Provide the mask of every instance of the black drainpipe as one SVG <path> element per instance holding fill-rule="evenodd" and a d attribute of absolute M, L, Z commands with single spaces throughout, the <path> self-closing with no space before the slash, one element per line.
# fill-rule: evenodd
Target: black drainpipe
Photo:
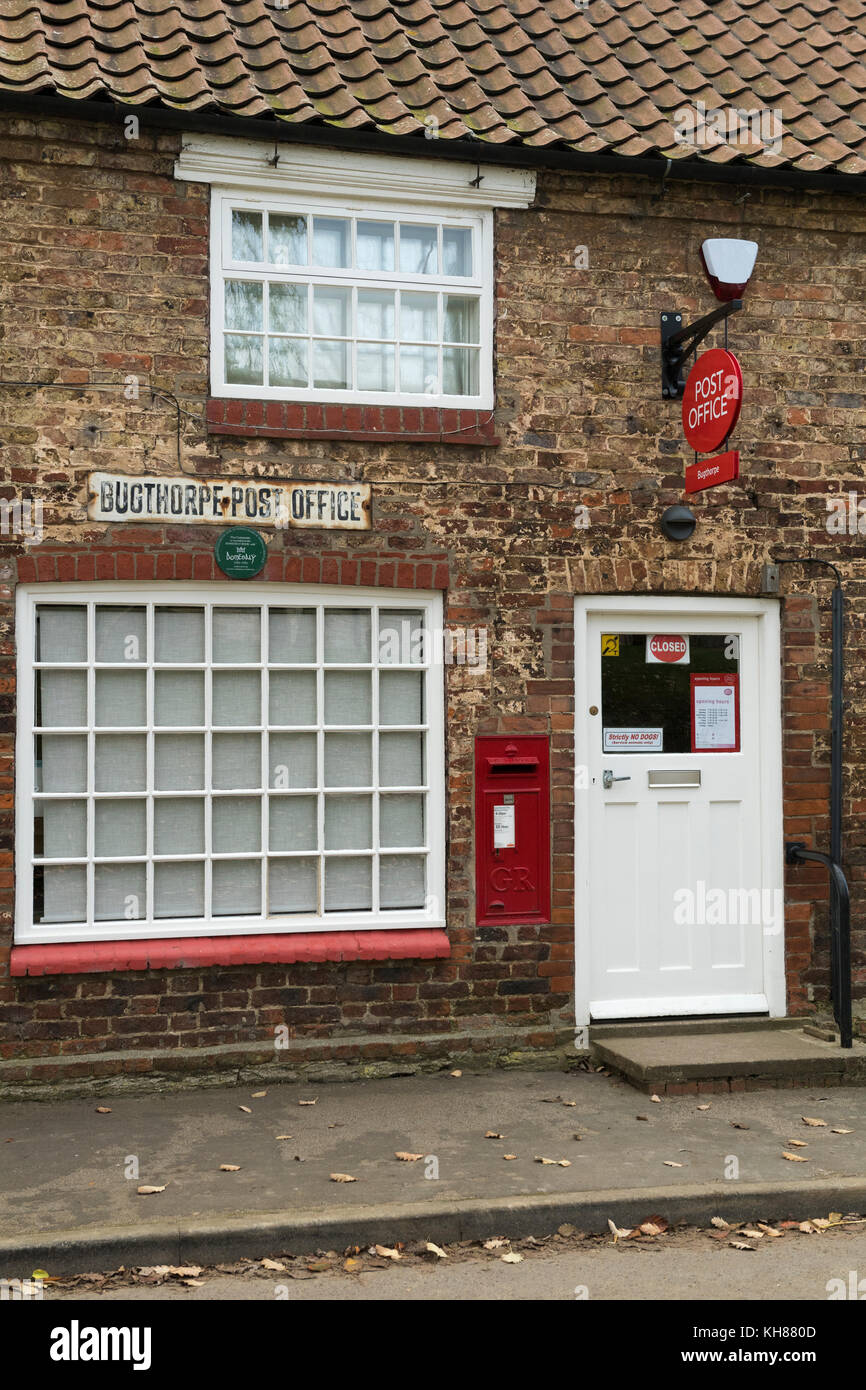
<path fill-rule="evenodd" d="M 850 918 L 850 891 L 842 868 L 843 764 L 844 597 L 841 575 L 836 565 L 824 559 L 807 557 L 772 557 L 775 564 L 822 564 L 833 572 L 835 580 L 832 596 L 831 693 L 831 777 L 830 800 L 830 855 L 807 849 L 800 841 L 786 844 L 786 863 L 791 864 L 811 860 L 823 863 L 830 873 L 831 978 L 834 1015 L 840 1031 L 840 1043 L 843 1048 L 852 1048 L 852 1008 Z"/>

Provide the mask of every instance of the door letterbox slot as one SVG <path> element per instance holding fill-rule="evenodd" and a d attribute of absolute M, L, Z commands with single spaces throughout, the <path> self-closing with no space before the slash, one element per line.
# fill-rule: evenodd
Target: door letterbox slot
<path fill-rule="evenodd" d="M 648 771 L 648 786 L 669 788 L 678 787 L 699 787 L 701 783 L 701 769 L 669 769 Z"/>

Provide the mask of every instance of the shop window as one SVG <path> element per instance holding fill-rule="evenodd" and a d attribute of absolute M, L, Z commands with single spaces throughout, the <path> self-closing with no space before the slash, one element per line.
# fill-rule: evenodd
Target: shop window
<path fill-rule="evenodd" d="M 20 880 L 17 940 L 28 942 L 441 924 L 444 852 L 442 680 L 428 636 L 442 618 L 439 596 L 352 594 L 244 589 L 242 594 L 167 586 L 157 592 L 130 585 L 122 592 L 67 586 L 21 590 L 19 816 Z"/>

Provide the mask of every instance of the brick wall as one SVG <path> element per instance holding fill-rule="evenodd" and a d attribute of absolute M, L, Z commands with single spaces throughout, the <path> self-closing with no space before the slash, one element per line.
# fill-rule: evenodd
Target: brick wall
<path fill-rule="evenodd" d="M 208 188 L 172 179 L 179 137 L 142 128 L 140 140 L 125 141 L 120 127 L 8 117 L 0 123 L 4 259 L 0 375 L 63 388 L 0 388 L 3 495 L 44 498 L 45 539 L 37 547 L 0 535 L 0 1056 L 6 1080 L 151 1068 L 190 1065 L 188 1054 L 227 1059 L 272 1047 L 274 1026 L 289 1025 L 292 1059 L 443 1058 L 458 1051 L 549 1047 L 568 1033 L 573 989 L 573 595 L 610 592 L 756 595 L 770 552 L 813 553 L 840 561 L 850 600 L 845 839 L 855 901 L 855 968 L 859 994 L 864 994 L 864 828 L 863 537 L 827 535 L 827 495 L 864 489 L 864 212 L 852 200 L 815 195 L 674 184 L 663 195 L 646 181 L 559 175 L 541 176 L 536 208 L 496 214 L 496 446 L 450 442 L 208 433 Z M 203 526 L 106 525 L 85 520 L 83 483 L 91 470 L 177 473 L 174 406 L 153 387 L 180 401 L 182 466 L 190 475 L 350 477 L 373 482 L 375 527 L 369 534 L 270 532 L 266 579 L 445 589 L 447 623 L 488 629 L 488 669 L 447 669 L 449 960 L 252 967 L 11 980 L 6 971 L 13 910 L 14 584 L 35 579 L 212 579 L 215 531 Z M 667 543 L 657 526 L 662 509 L 681 498 L 685 462 L 678 407 L 659 397 L 658 314 L 673 307 L 697 317 L 711 302 L 697 270 L 696 246 L 709 233 L 753 236 L 761 245 L 755 280 L 729 334 L 744 370 L 747 398 L 737 433 L 742 481 L 691 499 L 700 523 L 690 543 Z M 476 929 L 474 925 L 472 751 L 476 733 L 549 732 L 553 774 L 553 911 L 549 925 Z M 785 832 L 823 847 L 828 839 L 829 584 L 789 567 L 784 576 Z M 826 877 L 815 865 L 791 870 L 787 912 L 789 1010 L 803 1012 L 828 997 Z M 140 377 L 139 400 L 124 399 L 123 380 Z M 575 247 L 587 246 L 589 268 L 574 269 Z M 589 527 L 574 525 L 578 505 L 588 508 Z"/>

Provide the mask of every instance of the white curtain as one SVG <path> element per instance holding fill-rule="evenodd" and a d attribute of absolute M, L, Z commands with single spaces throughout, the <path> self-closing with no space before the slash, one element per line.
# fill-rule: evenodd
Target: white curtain
<path fill-rule="evenodd" d="M 369 663 L 371 659 L 371 612 L 367 609 L 326 609 L 324 615 L 324 662 L 338 664 Z"/>
<path fill-rule="evenodd" d="M 239 725 L 258 726 L 261 722 L 261 678 L 258 672 L 214 671 L 212 693 L 212 719 L 214 725 L 223 726 Z"/>
<path fill-rule="evenodd" d="M 325 707 L 324 722 L 329 725 L 369 725 L 372 721 L 372 706 L 371 677 L 368 672 L 335 671 L 324 673 L 324 699 Z"/>
<path fill-rule="evenodd" d="M 318 846 L 317 817 L 317 798 L 313 796 L 270 796 L 269 801 L 269 846 L 271 850 L 316 850 Z"/>
<path fill-rule="evenodd" d="M 40 670 L 37 675 L 39 690 L 39 718 L 42 727 L 87 727 L 87 678 L 85 672 Z"/>
<path fill-rule="evenodd" d="M 142 800 L 96 800 L 95 805 L 95 853 L 97 857 L 136 856 L 146 854 L 146 803 Z"/>
<path fill-rule="evenodd" d="M 325 859 L 325 875 L 324 908 L 325 912 L 346 910 L 353 911 L 369 910 L 372 905 L 372 859 L 368 857 L 340 857 Z"/>
<path fill-rule="evenodd" d="M 379 825 L 380 829 L 379 842 L 384 847 L 420 847 L 425 844 L 423 795 L 408 795 L 380 795 L 379 806 Z"/>
<path fill-rule="evenodd" d="M 380 860 L 380 904 L 383 909 L 420 908 L 424 906 L 425 898 L 425 861 L 423 856 L 398 856 L 382 856 Z"/>
<path fill-rule="evenodd" d="M 269 724 L 274 725 L 315 725 L 317 720 L 316 672 L 296 671 L 279 671 L 271 670 L 269 674 Z"/>
<path fill-rule="evenodd" d="M 67 605 L 49 606 L 40 604 L 37 611 L 37 629 L 36 660 L 43 662 L 83 662 L 87 660 L 87 637 L 86 608 Z"/>
<path fill-rule="evenodd" d="M 159 918 L 172 917 L 202 917 L 204 912 L 204 866 L 202 862 L 184 863 L 157 863 L 154 867 L 154 916 Z"/>
<path fill-rule="evenodd" d="M 116 607 L 97 605 L 95 615 L 95 658 L 97 662 L 116 662 L 142 663 L 147 660 L 147 642 L 146 609 L 142 607 Z"/>
<path fill-rule="evenodd" d="M 41 813 L 43 820 L 43 855 L 47 858 L 76 858 L 86 856 L 86 801 L 82 800 L 38 803 L 36 810 L 37 818 Z"/>
<path fill-rule="evenodd" d="M 213 611 L 213 662 L 220 664 L 259 662 L 261 653 L 261 618 L 259 608 L 227 608 L 215 607 Z"/>
<path fill-rule="evenodd" d="M 142 735 L 101 735 L 96 737 L 95 771 L 97 791 L 122 791 L 127 792 L 144 791 L 146 787 L 146 737 Z"/>
<path fill-rule="evenodd" d="M 269 738 L 268 765 L 268 784 L 278 789 L 313 788 L 317 787 L 317 736 L 313 734 L 292 734 L 270 733 Z"/>
<path fill-rule="evenodd" d="M 204 852 L 204 800 L 197 798 L 161 798 L 154 799 L 154 853 L 159 854 L 195 854 Z"/>
<path fill-rule="evenodd" d="M 311 913 L 317 911 L 318 862 L 315 858 L 299 858 L 271 859 L 268 864 L 269 911 L 274 914 Z"/>
<path fill-rule="evenodd" d="M 189 671 L 157 671 L 154 676 L 155 724 L 159 726 L 204 726 L 204 673 Z"/>
<path fill-rule="evenodd" d="M 160 606 L 155 609 L 155 660 L 164 663 L 176 662 L 185 664 L 203 662 L 205 654 L 204 635 L 204 614 L 202 609 Z"/>
<path fill-rule="evenodd" d="M 204 785 L 204 736 L 193 734 L 159 734 L 155 736 L 154 775 L 154 786 L 159 791 L 177 790 L 201 790 Z"/>
<path fill-rule="evenodd" d="M 309 664 L 316 662 L 316 613 L 314 609 L 290 608 L 286 609 L 270 608 L 269 613 L 269 662 L 273 664 Z"/>
<path fill-rule="evenodd" d="M 261 847 L 261 802 L 259 796 L 249 797 L 214 797 L 212 803 L 212 845 L 216 854 L 237 851 L 258 851 Z"/>
<path fill-rule="evenodd" d="M 96 920 L 136 920 L 146 916 L 146 885 L 145 864 L 96 864 L 94 871 L 95 907 L 94 914 Z"/>
<path fill-rule="evenodd" d="M 215 916 L 261 914 L 261 861 L 255 860 L 214 861 L 212 868 L 212 909 Z"/>
<path fill-rule="evenodd" d="M 80 922 L 86 919 L 86 869 L 82 866 L 46 866 L 43 871 L 44 904 L 41 919 L 42 923 L 67 922 Z"/>
<path fill-rule="evenodd" d="M 379 738 L 380 782 L 381 786 L 414 786 L 423 784 L 423 745 L 424 735 L 417 733 L 382 733 Z"/>
<path fill-rule="evenodd" d="M 325 735 L 324 775 L 325 786 L 372 786 L 372 736 L 368 734 L 335 734 Z"/>
<path fill-rule="evenodd" d="M 379 717 L 381 725 L 410 725 L 423 723 L 422 672 L 382 671 L 379 676 Z"/>
<path fill-rule="evenodd" d="M 356 849 L 370 849 L 372 845 L 372 796 L 331 796 L 325 798 L 325 848 L 331 850 Z"/>
<path fill-rule="evenodd" d="M 144 671 L 96 671 L 95 703 L 96 707 L 95 722 L 97 726 L 140 727 L 146 725 L 146 677 Z"/>

